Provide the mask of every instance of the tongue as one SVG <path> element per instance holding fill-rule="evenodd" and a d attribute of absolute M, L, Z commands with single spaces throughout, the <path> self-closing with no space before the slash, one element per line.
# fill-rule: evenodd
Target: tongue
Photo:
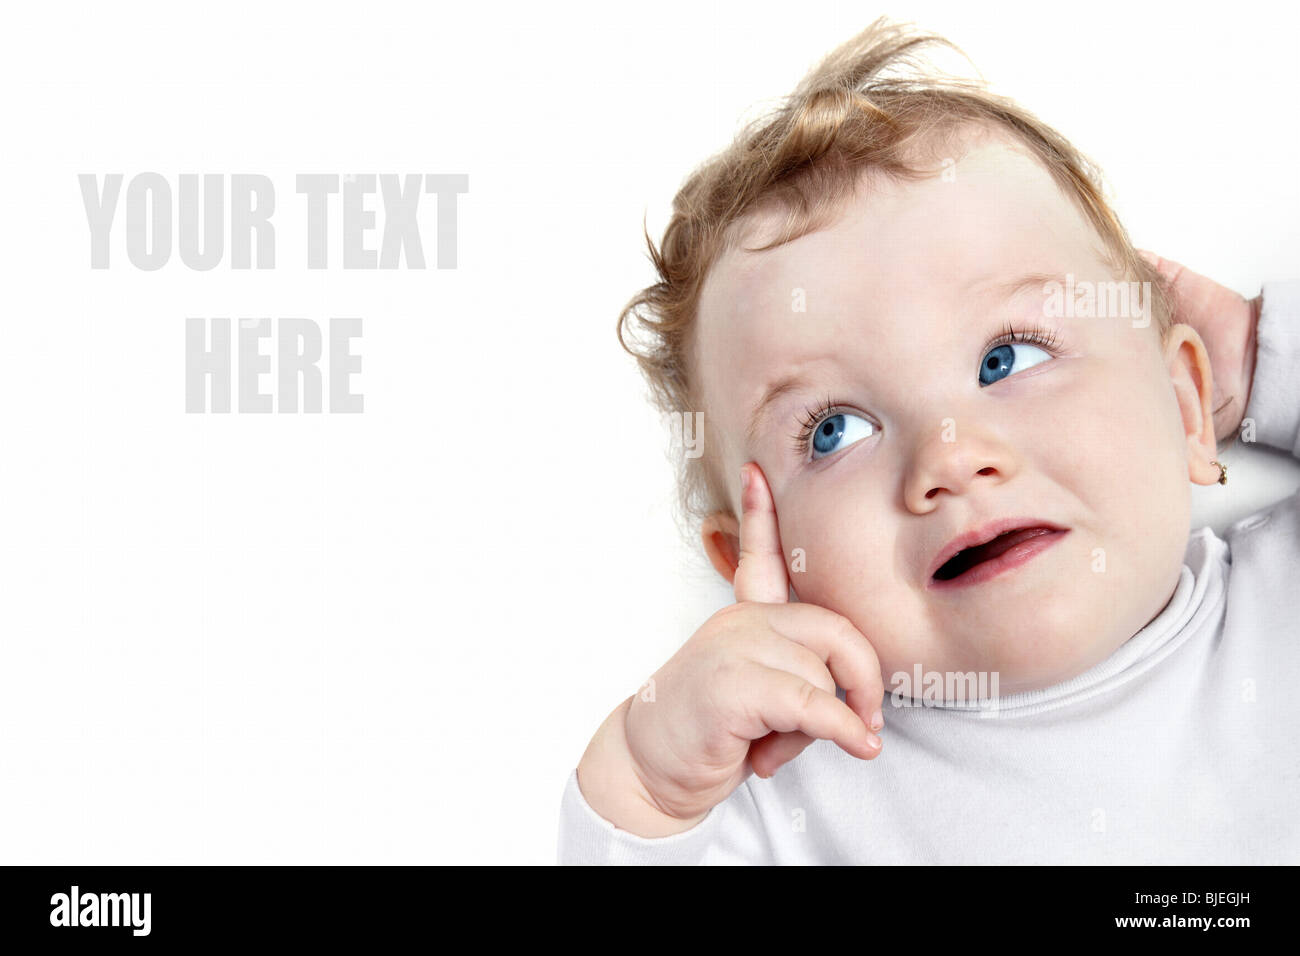
<path fill-rule="evenodd" d="M 979 563 L 996 558 L 1021 542 L 1044 534 L 1053 533 L 1051 529 L 1043 527 L 1034 527 L 1015 530 L 1004 534 L 982 545 L 967 549 L 955 556 L 943 570 L 943 575 L 949 578 L 957 576 Z"/>

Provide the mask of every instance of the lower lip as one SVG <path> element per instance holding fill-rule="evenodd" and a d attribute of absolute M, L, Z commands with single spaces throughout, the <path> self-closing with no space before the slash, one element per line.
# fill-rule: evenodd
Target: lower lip
<path fill-rule="evenodd" d="M 960 576 L 949 580 L 931 582 L 930 587 L 935 590 L 957 589 L 980 584 L 1020 567 L 1042 552 L 1050 548 L 1069 531 L 1049 531 L 1018 543 L 997 557 L 980 563 Z"/>

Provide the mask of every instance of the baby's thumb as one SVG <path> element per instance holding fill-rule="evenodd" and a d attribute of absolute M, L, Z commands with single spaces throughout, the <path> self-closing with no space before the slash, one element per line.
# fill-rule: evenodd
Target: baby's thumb
<path fill-rule="evenodd" d="M 780 767 L 797 757 L 815 739 L 799 731 L 779 732 L 774 732 L 751 743 L 748 757 L 751 769 L 761 778 L 771 777 Z"/>

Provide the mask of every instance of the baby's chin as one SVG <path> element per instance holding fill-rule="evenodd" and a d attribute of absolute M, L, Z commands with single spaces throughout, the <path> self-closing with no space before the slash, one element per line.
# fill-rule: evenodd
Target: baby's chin
<path fill-rule="evenodd" d="M 1036 629 L 1026 633 L 1003 632 L 962 635 L 965 639 L 955 648 L 952 643 L 954 635 L 948 635 L 947 646 L 938 648 L 925 659 L 917 659 L 915 654 L 881 659 L 887 695 L 900 683 L 915 687 L 918 679 L 933 687 L 940 681 L 960 694 L 969 695 L 972 685 L 980 688 L 976 699 L 1042 690 L 1078 677 L 1104 660 L 1123 643 L 1123 639 L 1078 628 L 1059 631 Z"/>
<path fill-rule="evenodd" d="M 1107 583 L 1113 587 L 1071 599 L 1067 596 L 1034 605 L 1035 611 L 993 624 L 974 615 L 969 624 L 949 625 L 942 634 L 932 634 L 935 659 L 954 669 L 998 672 L 1000 695 L 1040 690 L 1072 680 L 1102 663 L 1163 610 L 1177 585 L 1181 563 L 1180 555 L 1158 576 L 1154 570 L 1140 582 L 1144 588 L 1117 588 L 1120 578 L 1112 576 Z"/>

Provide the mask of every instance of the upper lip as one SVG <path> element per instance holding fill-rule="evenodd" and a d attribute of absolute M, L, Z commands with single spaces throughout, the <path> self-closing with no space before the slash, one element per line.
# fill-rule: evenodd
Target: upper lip
<path fill-rule="evenodd" d="M 963 550 L 987 543 L 997 537 L 1011 531 L 1039 527 L 1047 528 L 1056 531 L 1064 531 L 1068 529 L 1053 522 L 1035 518 L 1021 517 L 1013 517 L 995 520 L 962 533 L 948 542 L 940 551 L 929 569 L 926 581 L 933 580 L 935 573 L 957 554 Z"/>

